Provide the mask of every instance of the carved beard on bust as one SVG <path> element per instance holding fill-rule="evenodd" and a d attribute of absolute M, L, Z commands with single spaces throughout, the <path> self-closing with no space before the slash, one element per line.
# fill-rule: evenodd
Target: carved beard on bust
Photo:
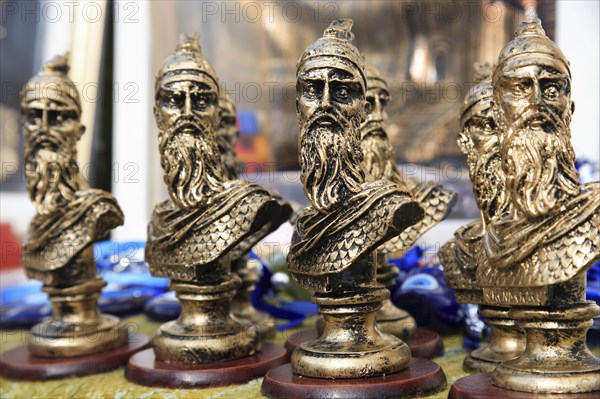
<path fill-rule="evenodd" d="M 360 146 L 364 157 L 363 164 L 363 168 L 370 176 L 373 181 L 384 179 L 396 182 L 402 179 L 397 169 L 394 157 L 393 146 L 387 138 L 386 132 L 382 129 L 370 130 L 361 140 Z"/>
<path fill-rule="evenodd" d="M 73 144 L 65 137 L 75 133 L 51 130 L 44 131 L 40 130 L 28 132 L 25 153 L 25 163 L 27 179 L 27 186 L 30 197 L 34 203 L 38 214 L 48 215 L 66 206 L 76 198 L 76 192 L 87 187 L 80 174 L 76 159 L 76 151 Z"/>
<path fill-rule="evenodd" d="M 210 134 L 209 129 L 191 120 L 181 118 L 166 131 L 160 133 L 159 148 L 161 155 L 161 165 L 164 170 L 164 180 L 166 184 L 171 198 L 178 207 L 184 209 L 192 209 L 204 205 L 212 195 L 223 190 L 219 154 L 214 141 L 203 139 Z"/>
<path fill-rule="evenodd" d="M 527 109 L 515 123 L 506 130 L 506 137 L 503 147 L 503 166 L 506 176 L 506 185 L 516 208 L 531 218 L 546 215 L 558 209 L 569 199 L 577 195 L 580 191 L 578 173 L 574 166 L 575 156 L 570 140 L 569 120 L 565 123 L 552 109 L 546 108 L 541 112 Z M 529 122 L 540 118 L 546 118 L 541 130 L 529 128 Z"/>
<path fill-rule="evenodd" d="M 236 157 L 236 153 L 235 149 L 237 137 L 237 128 L 234 126 L 221 126 L 217 135 L 217 141 L 219 153 L 220 153 L 223 170 L 227 179 L 232 180 L 237 178 Z"/>
<path fill-rule="evenodd" d="M 358 142 L 360 121 L 348 120 L 336 111 L 329 112 L 317 112 L 303 124 L 300 134 L 300 154 L 301 180 L 304 185 L 306 195 L 315 209 L 321 213 L 329 210 L 344 199 L 347 194 L 359 192 L 365 179 L 364 174 L 361 168 L 362 156 Z M 335 121 L 329 126 L 318 125 L 318 120 L 322 118 L 328 118 Z"/>
<path fill-rule="evenodd" d="M 508 196 L 506 192 L 505 182 L 500 155 L 498 149 L 498 137 L 493 137 L 486 143 L 484 151 L 480 153 L 473 151 L 468 153 L 470 175 L 476 200 L 480 209 L 483 213 L 487 223 L 490 219 L 507 211 L 509 206 Z"/>

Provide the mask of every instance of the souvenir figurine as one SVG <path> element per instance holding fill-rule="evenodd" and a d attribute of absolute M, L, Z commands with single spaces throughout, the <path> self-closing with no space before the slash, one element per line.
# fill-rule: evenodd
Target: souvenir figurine
<path fill-rule="evenodd" d="M 325 31 L 323 37 L 308 46 L 297 63 L 297 112 L 300 125 L 299 145 L 301 180 L 310 203 L 297 217 L 287 264 L 295 281 L 303 288 L 314 290 L 313 302 L 319 305 L 324 321 L 324 331 L 316 340 L 302 343 L 293 351 L 290 364 L 273 369 L 264 377 L 262 392 L 273 398 L 308 397 L 383 397 L 395 395 L 400 391 L 406 396 L 434 392 L 445 387 L 445 376 L 441 368 L 431 361 L 411 358 L 409 347 L 397 337 L 381 333 L 375 323 L 375 316 L 390 293 L 376 282 L 376 249 L 406 229 L 422 220 L 424 212 L 404 185 L 385 180 L 367 182 L 361 165 L 363 156 L 360 147 L 360 127 L 366 117 L 368 105 L 366 99 L 367 82 L 361 55 L 352 43 L 351 20 L 335 20 Z"/>
<path fill-rule="evenodd" d="M 477 282 L 483 292 L 483 302 L 488 305 L 510 307 L 508 314 L 525 333 L 526 345 L 523 354 L 515 359 L 502 362 L 493 372 L 475 375 L 458 380 L 452 387 L 450 397 L 463 397 L 465 391 L 490 398 L 530 397 L 548 393 L 580 398 L 597 397 L 600 392 L 600 359 L 591 354 L 586 344 L 586 333 L 592 323 L 592 318 L 600 315 L 600 308 L 593 302 L 585 300 L 586 272 L 600 257 L 600 182 L 580 185 L 569 126 L 574 107 L 571 97 L 571 74 L 568 61 L 560 49 L 546 36 L 538 18 L 521 24 L 514 39 L 501 52 L 492 74 L 494 118 L 500 129 L 500 157 L 510 209 L 501 215 L 496 215 L 486 227 L 485 244 L 487 264 L 477 267 Z"/>
<path fill-rule="evenodd" d="M 361 126 L 361 140 L 360 144 L 364 157 L 363 166 L 366 172 L 366 181 L 376 181 L 383 179 L 406 185 L 425 212 L 423 220 L 406 229 L 398 236 L 388 241 L 378 249 L 376 279 L 383 288 L 391 288 L 399 272 L 396 266 L 389 263 L 387 258 L 390 253 L 401 254 L 406 253 L 419 237 L 446 217 L 455 201 L 455 194 L 432 182 L 420 182 L 415 179 L 405 180 L 396 166 L 393 148 L 384 126 L 387 116 L 385 108 L 390 99 L 390 94 L 386 81 L 375 67 L 367 63 L 365 69 L 367 84 L 366 98 L 370 105 L 365 122 Z M 378 326 L 382 332 L 394 335 L 406 341 L 411 350 L 412 356 L 430 358 L 442 353 L 443 347 L 441 336 L 430 329 L 420 328 L 418 332 L 414 318 L 406 311 L 395 306 L 388 298 L 377 313 L 376 319 Z"/>
<path fill-rule="evenodd" d="M 231 261 L 248 252 L 262 236 L 255 234 L 265 227 L 276 229 L 281 216 L 281 205 L 261 186 L 237 179 L 231 181 L 224 172 L 218 147 L 217 134 L 221 120 L 218 79 L 212 67 L 201 51 L 197 36 L 183 36 L 175 52 L 166 59 L 156 79 L 154 112 L 159 131 L 159 148 L 164 175 L 170 198 L 155 207 L 148 230 L 146 257 L 152 275 L 171 278 L 170 286 L 181 303 L 182 311 L 178 319 L 160 326 L 152 341 L 152 348 L 131 358 L 126 370 L 128 380 L 144 385 L 175 387 L 210 386 L 242 383 L 262 375 L 270 368 L 284 361 L 286 351 L 272 344 L 265 343 L 261 349 L 258 327 L 254 323 L 239 320 L 230 313 L 231 300 L 242 283 L 237 275 L 230 272 Z"/>
<path fill-rule="evenodd" d="M 43 66 L 43 70 L 27 82 L 21 93 L 22 118 L 25 135 L 25 161 L 28 192 L 36 210 L 23 245 L 22 263 L 29 278 L 40 280 L 52 304 L 52 318 L 34 326 L 25 345 L 3 354 L 0 362 L 2 375 L 20 379 L 42 379 L 91 374 L 105 371 L 125 363 L 131 354 L 148 343 L 148 338 L 138 334 L 129 337 L 127 328 L 117 317 L 100 313 L 97 304 L 99 295 L 106 282 L 97 276 L 93 246 L 94 242 L 104 239 L 113 228 L 123 224 L 123 214 L 115 198 L 109 193 L 89 187 L 81 174 L 76 158 L 76 145 L 86 128 L 80 123 L 81 101 L 75 84 L 68 76 L 68 55 L 56 57 Z"/>
<path fill-rule="evenodd" d="M 440 252 L 440 260 L 444 267 L 446 281 L 455 291 L 455 298 L 461 303 L 483 304 L 483 294 L 481 288 L 477 285 L 476 276 L 478 266 L 485 262 L 483 239 L 485 227 L 495 215 L 500 215 L 508 210 L 510 205 L 506 191 L 498 144 L 499 132 L 492 113 L 492 96 L 491 65 L 487 64 L 482 65 L 476 64 L 475 84 L 466 95 L 463 105 L 460 120 L 462 127 L 458 140 L 459 147 L 466 156 L 476 201 L 480 211 L 480 219 L 464 226 L 456 231 L 455 238 L 443 246 Z M 481 305 L 479 312 L 491 329 L 490 344 L 473 351 L 465 360 L 462 367 L 469 372 L 490 372 L 501 362 L 515 358 L 521 354 L 524 348 L 524 336 L 513 320 L 508 317 L 508 307 Z"/>

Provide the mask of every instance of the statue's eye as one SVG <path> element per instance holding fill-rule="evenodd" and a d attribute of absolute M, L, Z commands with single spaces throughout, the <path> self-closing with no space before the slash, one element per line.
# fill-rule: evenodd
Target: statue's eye
<path fill-rule="evenodd" d="M 545 98 L 552 100 L 556 99 L 558 97 L 559 93 L 559 87 L 557 84 L 553 83 L 546 86 L 543 93 Z"/>
<path fill-rule="evenodd" d="M 494 130 L 495 128 L 495 122 L 494 124 L 493 120 L 486 120 L 483 124 L 483 128 L 486 132 L 490 132 Z"/>
<path fill-rule="evenodd" d="M 380 103 L 382 107 L 386 107 L 389 102 L 390 98 L 386 96 L 382 96 L 381 98 L 380 96 Z"/>
<path fill-rule="evenodd" d="M 28 123 L 32 125 L 40 124 L 41 123 L 42 115 L 40 110 L 34 109 L 29 109 L 26 114 L 26 118 Z"/>
<path fill-rule="evenodd" d="M 164 97 L 169 106 L 176 107 L 181 105 L 182 99 L 182 94 L 179 92 L 171 92 L 169 93 L 165 93 Z"/>
<path fill-rule="evenodd" d="M 375 106 L 375 98 L 372 96 L 367 96 L 366 99 L 367 101 L 370 105 L 371 106 L 371 110 L 373 110 Z"/>
<path fill-rule="evenodd" d="M 337 88 L 336 89 L 335 94 L 336 98 L 344 100 L 348 98 L 350 93 L 348 88 L 345 86 L 341 86 Z"/>
<path fill-rule="evenodd" d="M 530 84 L 526 81 L 521 80 L 514 83 L 513 83 L 512 87 L 513 91 L 517 94 L 523 94 L 527 93 L 530 89 Z"/>
<path fill-rule="evenodd" d="M 314 84 L 308 84 L 306 87 L 306 91 L 308 95 L 313 96 L 315 96 L 317 90 Z"/>

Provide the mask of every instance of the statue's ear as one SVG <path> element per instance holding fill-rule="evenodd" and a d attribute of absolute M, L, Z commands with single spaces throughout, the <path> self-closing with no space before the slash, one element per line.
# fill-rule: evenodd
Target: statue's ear
<path fill-rule="evenodd" d="M 80 137 L 84 134 L 86 130 L 86 126 L 84 125 L 80 125 L 80 129 L 79 136 Z"/>
<path fill-rule="evenodd" d="M 571 101 L 571 113 L 572 115 L 575 111 L 575 102 L 573 101 Z"/>

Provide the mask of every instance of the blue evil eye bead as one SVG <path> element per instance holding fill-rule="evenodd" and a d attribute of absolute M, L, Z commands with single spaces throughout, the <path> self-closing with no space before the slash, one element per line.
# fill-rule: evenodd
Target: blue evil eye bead
<path fill-rule="evenodd" d="M 478 313 L 479 306 L 474 304 L 462 304 L 460 307 L 464 316 L 463 345 L 466 349 L 477 349 L 485 339 L 489 338 L 490 334 L 490 329 L 484 322 Z"/>
<path fill-rule="evenodd" d="M 30 281 L 25 283 L 5 288 L 0 292 L 0 322 L 4 328 L 29 328 L 40 321 L 44 318 L 50 316 L 52 312 L 52 307 L 48 299 L 47 294 L 42 291 L 42 283 L 38 281 Z"/>
<path fill-rule="evenodd" d="M 122 272 L 118 273 L 107 273 L 102 277 L 106 280 L 108 284 L 106 288 L 104 288 L 103 292 L 110 291 L 115 291 L 126 288 L 135 287 L 139 287 L 152 288 L 158 290 L 160 294 L 168 289 L 170 279 L 164 278 L 154 277 L 147 273 L 139 272 Z"/>
<path fill-rule="evenodd" d="M 254 253 L 250 251 L 248 259 L 255 259 L 259 261 L 261 266 L 261 276 L 260 280 L 251 294 L 251 300 L 253 305 L 256 309 L 267 313 L 277 319 L 288 321 L 277 325 L 276 330 L 281 331 L 298 326 L 308 317 L 318 314 L 318 306 L 309 301 L 299 300 L 289 300 L 281 299 L 282 295 L 278 295 L 278 289 L 284 289 L 289 285 L 290 281 L 289 275 L 282 272 L 272 273 L 266 263 Z"/>
<path fill-rule="evenodd" d="M 150 319 L 158 321 L 168 321 L 176 319 L 181 314 L 181 306 L 173 291 L 168 291 L 148 301 L 144 307 L 144 312 Z"/>
<path fill-rule="evenodd" d="M 43 319 L 52 315 L 52 306 L 49 302 L 42 304 L 21 304 L 10 307 L 0 306 L 0 323 L 4 329 L 19 328 L 29 328 L 43 320 Z"/>
<path fill-rule="evenodd" d="M 392 288 L 392 299 L 393 303 L 409 312 L 420 325 L 427 325 L 437 320 L 450 327 L 458 327 L 462 321 L 463 315 L 451 289 L 446 285 L 441 267 L 437 266 L 427 266 L 411 270 L 402 284 Z"/>
<path fill-rule="evenodd" d="M 118 273 L 125 272 L 138 272 L 149 273 L 149 268 L 147 264 L 144 260 L 145 241 L 139 241 L 120 242 L 114 241 L 105 241 L 94 244 L 94 251 L 97 270 L 99 274 L 103 275 L 108 272 Z"/>
<path fill-rule="evenodd" d="M 99 307 L 102 312 L 122 316 L 124 316 L 142 311 L 146 303 L 154 297 L 164 292 L 163 290 L 157 290 L 152 288 L 138 287 L 131 287 L 113 291 L 108 291 L 103 293 L 98 302 Z"/>

